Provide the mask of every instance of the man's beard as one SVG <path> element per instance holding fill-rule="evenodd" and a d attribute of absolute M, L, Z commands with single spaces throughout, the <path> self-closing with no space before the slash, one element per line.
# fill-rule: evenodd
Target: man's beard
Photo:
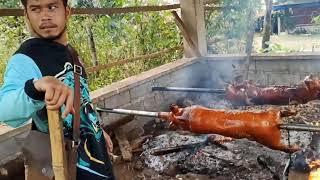
<path fill-rule="evenodd" d="M 53 41 L 58 39 L 61 38 L 61 37 L 65 32 L 67 28 L 66 25 L 65 26 L 61 32 L 57 35 L 55 36 L 51 36 L 45 37 L 35 31 L 33 27 L 34 34 L 35 33 L 41 38 L 48 40 L 52 40 Z"/>

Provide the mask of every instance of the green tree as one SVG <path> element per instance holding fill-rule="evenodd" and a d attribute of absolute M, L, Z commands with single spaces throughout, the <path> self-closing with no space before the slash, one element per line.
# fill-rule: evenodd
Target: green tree
<path fill-rule="evenodd" d="M 269 47 L 269 43 L 271 34 L 271 17 L 273 0 L 265 0 L 266 10 L 264 21 L 264 26 L 262 42 L 262 49 L 267 49 Z"/>
<path fill-rule="evenodd" d="M 182 39 L 170 13 L 168 12 L 154 12 L 150 13 L 135 13 L 111 15 L 94 15 L 96 16 L 76 15 L 72 16 L 68 25 L 68 32 L 69 40 L 79 52 L 87 68 L 95 65 L 92 61 L 91 45 L 88 40 L 88 31 L 87 24 L 91 25 L 90 29 L 93 35 L 95 46 L 97 50 L 97 58 L 100 64 L 111 63 L 121 59 L 129 58 L 155 52 L 165 48 L 180 46 L 182 42 Z M 177 51 L 153 59 L 137 61 L 127 64 L 103 70 L 98 73 L 89 73 L 89 84 L 91 91 L 111 83 L 153 68 L 165 63 L 173 61 L 181 57 L 183 52 Z M 0 17 L 0 75 L 3 75 L 6 63 L 22 41 L 28 37 L 28 32 L 26 31 L 24 22 L 22 17 Z M 148 2 L 138 0 L 134 1 L 128 0 L 96 0 L 93 5 L 99 5 L 99 7 L 117 7 L 145 5 L 149 3 L 156 4 L 161 1 L 156 0 Z M 92 7 L 92 2 L 85 0 L 70 2 L 78 7 Z M 18 7 L 18 0 L 16 0 L 17 4 L 15 5 L 10 2 L 5 4 L 6 7 Z M 3 78 L 0 77 L 0 84 Z"/>
<path fill-rule="evenodd" d="M 218 1 L 213 7 L 221 7 L 220 9 L 216 9 L 209 11 L 207 11 L 205 15 L 206 21 L 207 36 L 209 53 L 245 53 L 245 44 L 247 37 L 247 33 L 251 27 L 247 25 L 252 23 L 247 21 L 251 20 L 251 18 L 247 18 L 250 16 L 250 13 L 255 14 L 261 7 L 261 2 L 254 0 L 237 1 L 231 0 Z"/>

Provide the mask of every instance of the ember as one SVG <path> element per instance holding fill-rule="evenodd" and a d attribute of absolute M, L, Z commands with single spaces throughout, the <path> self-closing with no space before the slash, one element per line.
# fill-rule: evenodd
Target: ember
<path fill-rule="evenodd" d="M 318 159 L 313 161 L 312 161 L 308 164 L 311 170 L 312 168 L 312 170 L 315 169 L 316 169 L 320 167 L 320 160 Z"/>

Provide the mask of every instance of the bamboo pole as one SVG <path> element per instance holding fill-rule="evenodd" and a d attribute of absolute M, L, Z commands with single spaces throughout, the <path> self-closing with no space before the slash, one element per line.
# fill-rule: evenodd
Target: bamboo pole
<path fill-rule="evenodd" d="M 52 162 L 53 169 L 55 177 L 56 180 L 68 180 L 67 163 L 65 147 L 64 145 L 63 130 L 62 122 L 60 118 L 60 114 L 59 111 L 53 111 L 47 110 L 48 115 L 49 131 L 51 144 Z"/>

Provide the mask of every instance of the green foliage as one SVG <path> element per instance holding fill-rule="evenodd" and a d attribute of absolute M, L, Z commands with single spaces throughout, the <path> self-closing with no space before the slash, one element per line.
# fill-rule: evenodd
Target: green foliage
<path fill-rule="evenodd" d="M 1 0 L 0 3 L 0 8 L 12 8 L 19 7 L 20 5 L 20 0 Z"/>
<path fill-rule="evenodd" d="M 269 45 L 269 47 L 265 49 L 259 49 L 258 52 L 261 53 L 287 53 L 298 52 L 302 52 L 303 50 L 304 49 L 299 50 L 293 49 L 288 48 L 280 44 L 267 42 Z"/>
<path fill-rule="evenodd" d="M 312 19 L 312 23 L 316 25 L 320 25 L 320 15 L 316 16 L 315 15 Z"/>
<path fill-rule="evenodd" d="M 260 10 L 261 5 L 261 1 L 251 0 L 239 1 L 227 0 L 222 1 L 218 1 L 221 3 L 215 5 L 223 8 L 220 10 L 216 10 L 207 12 L 205 17 L 206 19 L 207 38 L 209 43 L 209 48 L 208 48 L 211 53 L 244 53 L 245 45 L 246 38 L 249 31 L 249 24 L 252 24 L 253 18 L 257 11 Z M 251 13 L 251 18 L 250 15 L 250 11 Z"/>
<path fill-rule="evenodd" d="M 4 18 L 0 18 L 0 70 L 0 84 L 1 84 L 3 77 L 3 75 L 7 61 L 14 52 L 18 47 L 21 42 L 26 38 L 27 34 L 27 33 L 26 29 L 22 26 L 20 26 L 24 24 L 23 18 L 21 17 L 8 17 Z"/>
<path fill-rule="evenodd" d="M 182 43 L 182 38 L 169 12 L 154 12 L 150 13 L 136 13 L 116 15 L 110 16 L 106 15 L 86 16 L 72 16 L 68 25 L 68 34 L 70 43 L 77 49 L 87 67 L 92 67 L 91 57 L 92 57 L 88 40 L 88 34 L 85 27 L 92 27 L 97 53 L 99 64 L 104 64 L 114 62 L 123 59 L 153 53 L 165 48 L 180 46 Z M 142 72 L 166 63 L 176 60 L 182 56 L 182 51 L 176 51 L 157 58 L 132 62 L 128 64 L 115 67 L 89 74 L 89 84 L 91 91 L 111 83 Z M 22 18 L 10 17 L 0 17 L 0 75 L 3 75 L 5 64 L 20 44 L 28 35 Z M 141 1 L 135 0 L 134 2 L 125 0 L 96 0 L 94 6 L 105 7 L 116 7 L 140 5 L 146 5 Z M 82 0 L 77 6 L 91 7 L 87 0 Z M 155 0 L 147 3 L 159 3 Z M 0 76 L 0 85 L 3 78 Z"/>

